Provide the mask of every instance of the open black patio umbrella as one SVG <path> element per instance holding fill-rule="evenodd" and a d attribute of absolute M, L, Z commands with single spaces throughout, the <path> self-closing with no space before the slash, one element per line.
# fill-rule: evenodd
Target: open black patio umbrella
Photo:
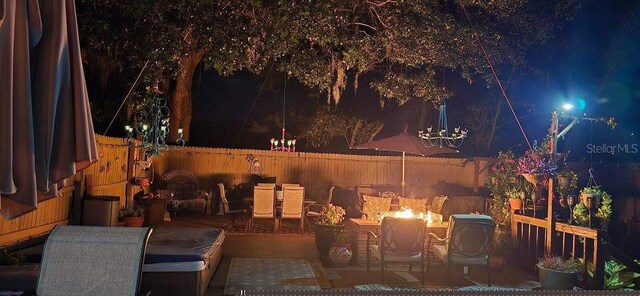
<path fill-rule="evenodd" d="M 452 148 L 435 146 L 429 147 L 425 146 L 420 138 L 403 133 L 397 135 L 373 141 L 350 148 L 353 149 L 368 149 L 380 151 L 402 152 L 402 194 L 404 197 L 405 177 L 405 155 L 408 154 L 423 156 L 428 156 L 442 154 L 458 153 L 458 151 Z"/>
<path fill-rule="evenodd" d="M 29 0 L 0 0 L 0 212 L 5 219 L 10 219 L 34 210 L 38 202 L 57 195 L 56 184 L 97 160 L 97 152 L 81 56 L 74 0 L 47 1 Z"/>

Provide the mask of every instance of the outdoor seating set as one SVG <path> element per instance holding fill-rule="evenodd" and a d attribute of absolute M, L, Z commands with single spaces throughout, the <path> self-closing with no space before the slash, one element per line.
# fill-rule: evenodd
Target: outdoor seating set
<path fill-rule="evenodd" d="M 453 214 L 445 228 L 440 225 L 432 228 L 424 219 L 416 218 L 405 218 L 387 217 L 383 218 L 378 231 L 368 231 L 366 239 L 366 257 L 367 271 L 369 271 L 372 259 L 379 261 L 383 284 L 385 279 L 385 266 L 389 263 L 409 264 L 409 272 L 413 265 L 419 265 L 421 269 L 421 278 L 424 285 L 425 279 L 424 273 L 425 263 L 428 272 L 432 259 L 437 259 L 448 266 L 449 279 L 451 280 L 452 266 L 482 265 L 486 267 L 487 273 L 487 282 L 490 287 L 489 250 L 495 226 L 491 217 L 486 215 L 462 214 Z"/>
<path fill-rule="evenodd" d="M 475 192 L 468 188 L 445 182 L 438 182 L 432 185 L 413 188 L 410 194 L 400 195 L 401 187 L 394 185 L 360 185 L 353 187 L 347 187 L 333 186 L 329 191 L 329 203 L 342 207 L 346 211 L 345 218 L 360 218 L 364 216 L 370 219 L 378 219 L 381 214 L 388 211 L 396 211 L 411 208 L 414 213 L 431 211 L 442 215 L 444 220 L 448 219 L 451 214 L 461 213 L 486 212 L 486 199 L 481 193 Z"/>
<path fill-rule="evenodd" d="M 307 218 L 308 206 L 315 203 L 315 201 L 305 201 L 305 188 L 297 184 L 282 184 L 282 186 L 278 186 L 274 183 L 258 183 L 253 189 L 253 197 L 246 197 L 241 200 L 230 201 L 227 197 L 227 193 L 224 184 L 219 183 L 218 188 L 221 206 L 222 214 L 231 216 L 231 222 L 222 226 L 223 228 L 237 230 L 239 226 L 236 222 L 238 216 L 246 212 L 250 213 L 250 218 L 245 227 L 245 233 L 254 227 L 254 220 L 261 219 L 273 220 L 273 231 L 280 231 L 281 220 L 299 220 L 300 233 L 304 233 L 304 222 Z"/>

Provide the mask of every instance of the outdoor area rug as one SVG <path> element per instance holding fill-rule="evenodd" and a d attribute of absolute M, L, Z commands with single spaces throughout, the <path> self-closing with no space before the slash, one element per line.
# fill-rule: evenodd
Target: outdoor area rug
<path fill-rule="evenodd" d="M 415 270 L 411 272 L 405 271 L 397 271 L 385 270 L 385 281 L 382 285 L 380 270 L 371 270 L 371 271 L 351 269 L 332 269 L 326 268 L 325 272 L 331 283 L 332 288 L 352 288 L 358 290 L 365 290 L 370 288 L 375 290 L 383 286 L 394 288 L 426 288 L 435 290 L 473 285 L 473 282 L 461 276 L 455 275 L 450 283 L 446 272 L 433 272 L 427 273 L 425 277 L 426 285 L 422 285 L 420 278 L 420 272 Z"/>
<path fill-rule="evenodd" d="M 224 289 L 224 294 L 239 294 L 241 290 L 322 290 L 316 278 L 311 266 L 306 260 L 300 259 L 274 258 L 239 258 L 232 258 Z"/>

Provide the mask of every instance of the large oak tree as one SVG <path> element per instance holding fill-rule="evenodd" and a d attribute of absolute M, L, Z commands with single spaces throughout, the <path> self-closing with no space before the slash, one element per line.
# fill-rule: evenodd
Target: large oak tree
<path fill-rule="evenodd" d="M 242 68 L 260 75 L 269 68 L 288 74 L 311 89 L 325 94 L 329 104 L 338 104 L 348 80 L 357 88 L 360 75 L 368 74 L 369 87 L 375 89 L 382 99 L 396 100 L 400 103 L 413 99 L 436 102 L 451 95 L 451 91 L 441 88 L 435 78 L 437 70 L 448 69 L 471 82 L 478 80 L 490 85 L 493 79 L 477 41 L 482 42 L 493 62 L 498 65 L 522 66 L 527 50 L 548 38 L 561 21 L 569 17 L 577 5 L 576 1 L 516 0 L 447 0 L 438 1 L 408 0 L 198 0 L 189 1 L 177 0 L 79 0 L 78 11 L 85 47 L 125 66 L 126 71 L 136 72 L 148 60 L 151 66 L 144 81 L 149 84 L 159 81 L 176 87 L 170 90 L 172 115 L 171 124 L 173 137 L 178 126 L 183 126 L 188 140 L 191 117 L 191 88 L 194 71 L 199 63 L 226 76 Z"/>

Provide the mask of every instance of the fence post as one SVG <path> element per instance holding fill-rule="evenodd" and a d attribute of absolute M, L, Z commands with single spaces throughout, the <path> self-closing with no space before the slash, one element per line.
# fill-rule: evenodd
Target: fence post
<path fill-rule="evenodd" d="M 126 179 L 127 181 L 125 189 L 125 207 L 132 204 L 133 197 L 132 193 L 133 189 L 133 177 L 135 173 L 134 170 L 135 170 L 136 154 L 135 141 L 128 141 L 128 149 L 127 153 L 128 157 L 127 162 L 127 172 Z"/>
<path fill-rule="evenodd" d="M 606 251 L 607 244 L 603 242 L 605 236 L 605 232 L 601 230 L 598 230 L 596 239 L 594 240 L 593 261 L 594 266 L 593 281 L 593 288 L 599 290 L 603 290 L 604 288 L 605 259 L 603 255 Z"/>
<path fill-rule="evenodd" d="M 549 176 L 548 180 L 547 211 L 547 225 L 545 235 L 545 255 L 551 255 L 553 251 L 553 244 L 555 229 L 555 222 L 553 202 L 554 195 L 553 190 L 554 183 L 553 176 Z M 552 114 L 551 126 L 550 131 L 550 154 L 554 163 L 556 160 L 557 145 L 558 127 L 558 116 L 556 110 Z M 536 206 L 534 203 L 534 207 Z"/>

